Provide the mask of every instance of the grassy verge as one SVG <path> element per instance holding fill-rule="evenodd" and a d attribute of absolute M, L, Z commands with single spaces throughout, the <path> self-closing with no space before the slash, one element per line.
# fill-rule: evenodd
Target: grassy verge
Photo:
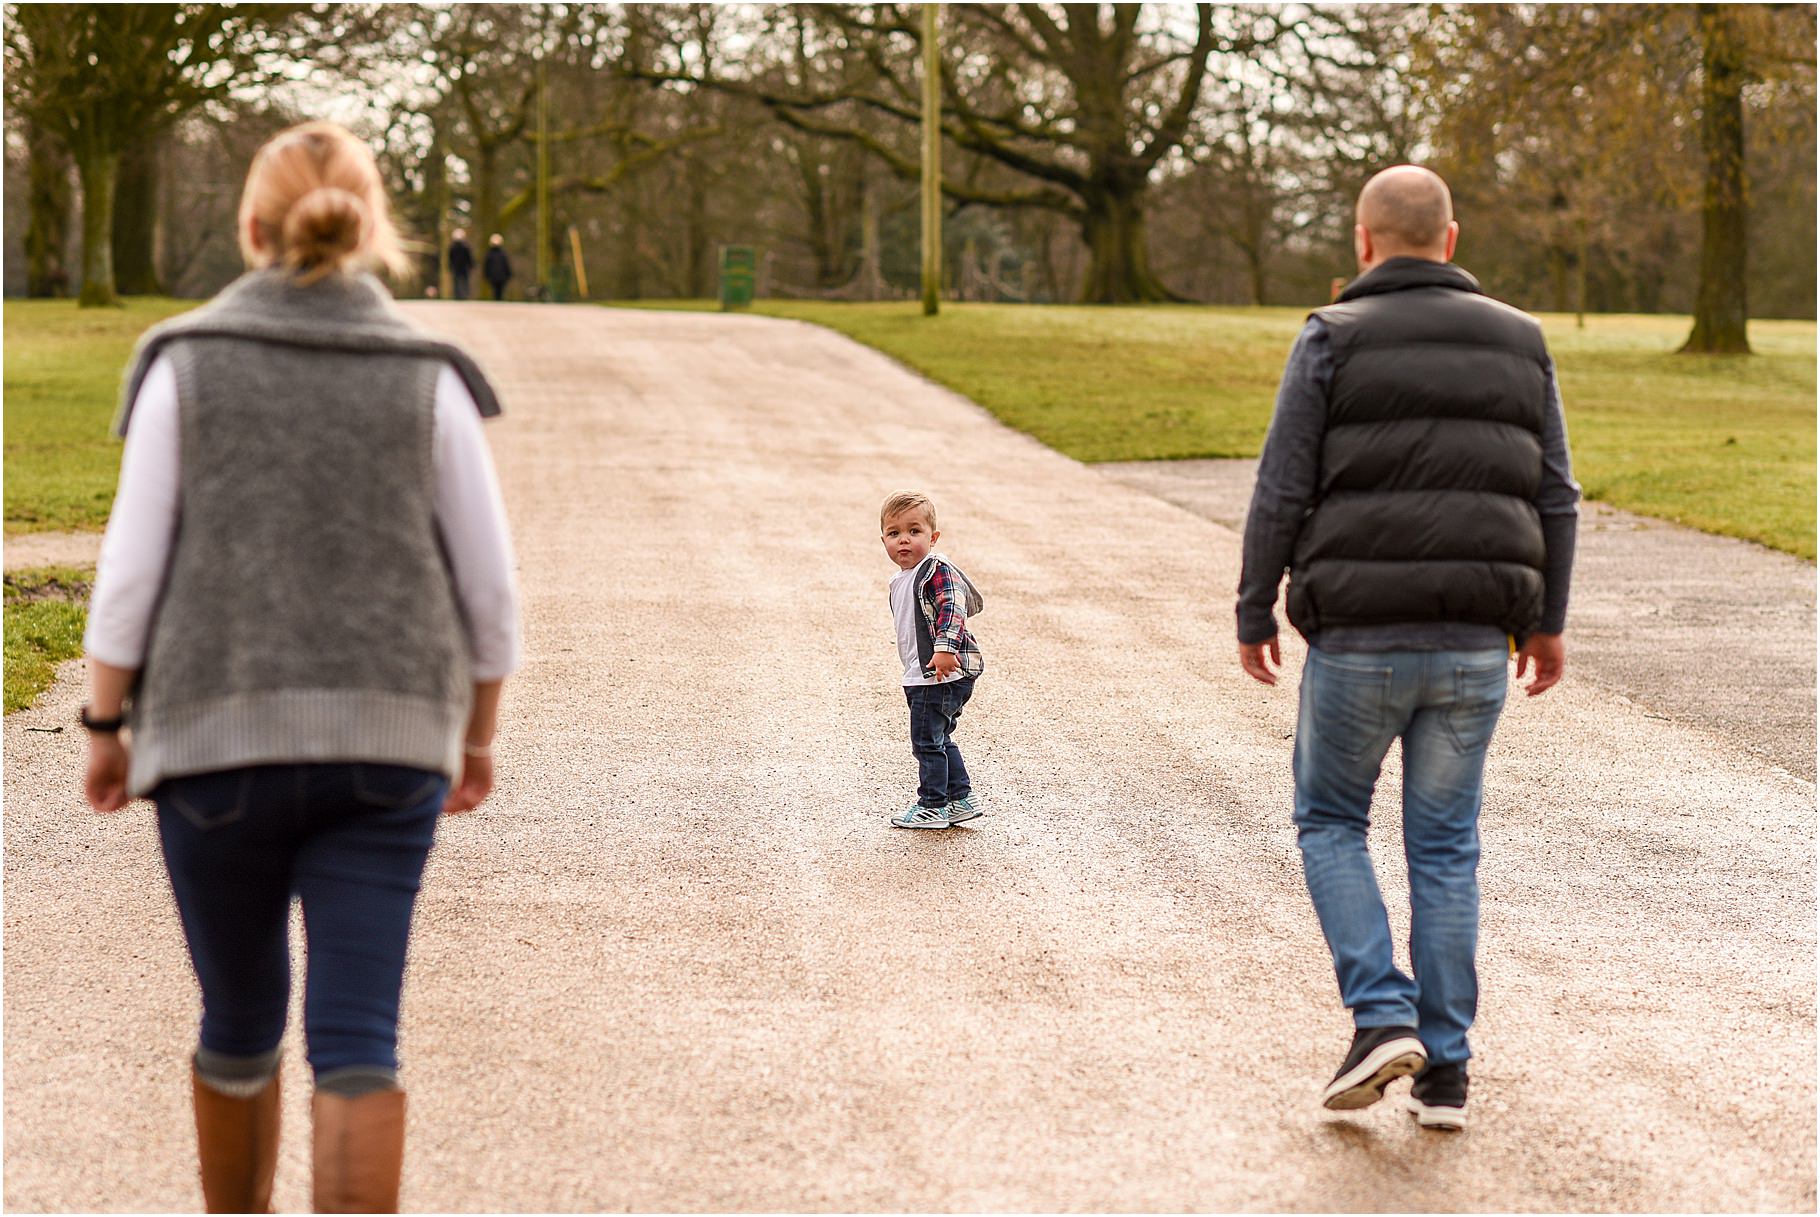
<path fill-rule="evenodd" d="M 86 622 L 86 604 L 93 577 L 92 570 L 64 567 L 47 567 L 5 573 L 4 583 L 4 712 L 9 714 L 29 706 L 52 683 L 58 664 L 81 653 L 81 641 Z"/>
<path fill-rule="evenodd" d="M 985 407 L 1007 423 L 1082 461 L 1256 456 L 1266 432 L 1278 377 L 1306 310 L 1171 306 L 1123 309 L 946 304 L 938 318 L 922 318 L 918 305 L 764 301 L 754 311 L 820 323 L 876 348 Z M 1811 559 L 1815 558 L 1815 326 L 1813 322 L 1757 321 L 1750 326 L 1756 354 L 1746 357 L 1693 357 L 1674 354 L 1690 323 L 1679 317 L 1597 316 L 1577 330 L 1571 317 L 1545 316 L 1543 322 L 1558 363 L 1577 473 L 1589 496 L 1626 509 L 1753 541 Z"/>
<path fill-rule="evenodd" d="M 70 301 L 6 301 L 4 305 L 4 521 L 6 534 L 51 530 L 94 530 L 104 525 L 117 478 L 120 446 L 107 431 L 116 408 L 124 366 L 138 335 L 152 323 L 195 306 L 197 302 L 160 299 L 131 299 L 123 309 L 79 309 Z"/>

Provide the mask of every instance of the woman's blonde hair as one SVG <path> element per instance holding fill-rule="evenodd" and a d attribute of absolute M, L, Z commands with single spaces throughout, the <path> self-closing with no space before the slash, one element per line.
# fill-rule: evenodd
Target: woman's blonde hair
<path fill-rule="evenodd" d="M 239 237 L 242 252 L 249 266 L 284 265 L 306 285 L 336 271 L 367 265 L 380 265 L 397 277 L 411 267 L 392 221 L 377 163 L 370 149 L 346 129 L 332 122 L 314 121 L 287 128 L 267 142 L 253 157 L 239 210 Z M 262 248 L 255 248 L 249 232 L 249 220 L 257 225 Z"/>

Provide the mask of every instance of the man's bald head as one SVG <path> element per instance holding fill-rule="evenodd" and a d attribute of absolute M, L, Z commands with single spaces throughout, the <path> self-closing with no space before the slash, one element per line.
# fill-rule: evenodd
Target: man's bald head
<path fill-rule="evenodd" d="M 1399 254 L 1434 257 L 1443 261 L 1450 257 L 1453 214 L 1450 191 L 1443 180 L 1429 169 L 1413 165 L 1400 165 L 1381 171 L 1369 180 L 1358 198 L 1357 225 L 1369 234 L 1375 263 Z"/>

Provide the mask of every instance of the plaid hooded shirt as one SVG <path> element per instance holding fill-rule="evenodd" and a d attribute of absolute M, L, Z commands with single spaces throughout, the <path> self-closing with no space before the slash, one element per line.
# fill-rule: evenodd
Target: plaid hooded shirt
<path fill-rule="evenodd" d="M 925 558 L 915 578 L 916 598 L 919 610 L 918 653 L 924 669 L 928 669 L 936 651 L 955 653 L 964 676 L 975 677 L 984 672 L 983 655 L 971 634 L 966 628 L 966 618 L 983 610 L 983 599 L 965 574 L 942 555 L 932 554 Z"/>

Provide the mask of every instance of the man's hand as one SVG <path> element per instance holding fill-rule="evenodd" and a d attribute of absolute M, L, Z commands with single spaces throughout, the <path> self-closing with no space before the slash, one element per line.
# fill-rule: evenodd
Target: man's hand
<path fill-rule="evenodd" d="M 1536 634 L 1528 637 L 1516 654 L 1516 674 L 1519 682 L 1534 664 L 1534 679 L 1525 688 L 1526 695 L 1532 697 L 1544 692 L 1560 681 L 1564 668 L 1564 649 L 1563 636 L 1559 634 L 1549 635 Z"/>
<path fill-rule="evenodd" d="M 444 815 L 456 815 L 472 810 L 480 805 L 492 790 L 494 783 L 493 759 L 490 753 L 478 754 L 466 752 L 463 759 L 463 770 L 460 780 L 450 790 L 443 807 Z"/>
<path fill-rule="evenodd" d="M 932 654 L 930 666 L 931 671 L 938 681 L 945 681 L 961 669 L 957 657 L 953 652 L 937 651 Z"/>
<path fill-rule="evenodd" d="M 117 733 L 91 733 L 89 737 L 89 752 L 85 783 L 85 794 L 92 808 L 99 813 L 117 812 L 127 806 L 129 799 L 126 786 L 129 763 L 128 749 Z"/>
<path fill-rule="evenodd" d="M 1263 643 L 1253 644 L 1240 643 L 1238 649 L 1240 662 L 1245 671 L 1255 679 L 1267 685 L 1276 685 L 1281 664 L 1279 638 L 1273 637 Z"/>

